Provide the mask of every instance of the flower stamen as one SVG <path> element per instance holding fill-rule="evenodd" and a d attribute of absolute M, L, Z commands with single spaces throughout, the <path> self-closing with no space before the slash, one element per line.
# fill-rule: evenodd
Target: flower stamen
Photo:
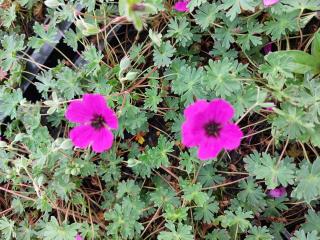
<path fill-rule="evenodd" d="M 104 116 L 99 115 L 95 115 L 92 119 L 91 122 L 91 126 L 96 129 L 98 130 L 104 127 L 105 123 L 105 121 L 103 117 Z"/>
<path fill-rule="evenodd" d="M 206 123 L 204 126 L 205 131 L 207 135 L 207 136 L 212 137 L 218 137 L 222 128 L 221 124 L 218 123 L 214 121 L 209 121 L 211 122 Z"/>

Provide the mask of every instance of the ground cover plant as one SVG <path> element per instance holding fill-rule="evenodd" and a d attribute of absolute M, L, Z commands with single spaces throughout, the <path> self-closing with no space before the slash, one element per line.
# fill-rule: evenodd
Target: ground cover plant
<path fill-rule="evenodd" d="M 191 0 L 187 1 L 137 0 L 110 1 L 106 0 L 0 0 L 0 230 L 0 239 L 30 240 L 134 239 L 183 240 L 201 239 L 216 240 L 242 239 L 249 240 L 320 240 L 320 235 L 320 36 L 320 0 Z"/>

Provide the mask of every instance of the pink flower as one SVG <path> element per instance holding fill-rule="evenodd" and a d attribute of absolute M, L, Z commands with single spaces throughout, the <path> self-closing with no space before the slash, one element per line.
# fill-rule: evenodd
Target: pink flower
<path fill-rule="evenodd" d="M 279 198 L 284 196 L 285 194 L 286 196 L 286 189 L 283 187 L 278 187 L 280 188 L 276 188 L 269 191 L 268 195 L 275 198 Z"/>
<path fill-rule="evenodd" d="M 230 121 L 234 114 L 234 110 L 230 103 L 222 99 L 215 99 L 209 102 L 205 100 L 199 100 L 185 108 L 184 115 L 186 119 L 182 126 L 182 143 L 188 147 L 199 147 L 198 154 L 199 159 L 206 160 L 216 157 L 222 149 L 231 150 L 236 149 L 240 144 L 243 134 L 239 127 Z"/>
<path fill-rule="evenodd" d="M 273 5 L 281 1 L 279 0 L 263 0 L 263 2 L 264 6 L 268 7 Z"/>
<path fill-rule="evenodd" d="M 75 237 L 75 240 L 83 240 L 82 236 L 79 234 L 78 233 Z"/>
<path fill-rule="evenodd" d="M 185 0 L 183 1 L 177 1 L 179 2 L 175 3 L 174 8 L 176 11 L 183 12 L 188 12 L 189 10 L 189 8 L 187 6 L 189 2 L 189 0 Z"/>
<path fill-rule="evenodd" d="M 7 72 L 5 71 L 2 70 L 4 69 L 0 68 L 0 81 L 1 81 L 7 77 Z"/>
<path fill-rule="evenodd" d="M 71 130 L 69 135 L 74 145 L 80 148 L 85 148 L 91 144 L 94 151 L 98 153 L 102 152 L 111 148 L 113 141 L 113 137 L 111 129 L 118 129 L 118 120 L 113 110 L 108 107 L 103 96 L 98 94 L 85 94 L 82 100 L 78 100 L 71 102 L 66 111 L 65 116 L 69 121 L 74 122 L 79 124 Z"/>
<path fill-rule="evenodd" d="M 266 44 L 263 48 L 263 50 L 266 55 L 271 52 L 272 52 L 272 43 L 270 43 Z"/>

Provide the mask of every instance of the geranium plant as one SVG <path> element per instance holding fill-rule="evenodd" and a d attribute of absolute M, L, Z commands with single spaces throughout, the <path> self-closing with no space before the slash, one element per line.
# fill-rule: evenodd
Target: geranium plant
<path fill-rule="evenodd" d="M 122 0 L 116 1 L 88 0 L 0 0 L 0 239 L 34 240 L 142 239 L 177 240 L 209 239 L 225 240 L 320 239 L 320 75 L 320 39 L 319 0 L 183 0 Z"/>

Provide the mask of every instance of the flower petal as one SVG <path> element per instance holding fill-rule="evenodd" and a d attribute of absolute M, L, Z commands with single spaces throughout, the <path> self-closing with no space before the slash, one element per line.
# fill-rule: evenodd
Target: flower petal
<path fill-rule="evenodd" d="M 86 148 L 90 143 L 93 139 L 95 130 L 89 125 L 79 125 L 81 126 L 77 126 L 71 130 L 69 134 L 70 138 L 75 146 L 81 148 Z"/>
<path fill-rule="evenodd" d="M 231 150 L 235 149 L 239 147 L 241 142 L 241 138 L 243 137 L 243 134 L 240 128 L 235 124 L 227 123 L 229 124 L 223 125 L 225 126 L 221 129 L 220 136 L 221 142 L 223 142 L 223 147 L 227 150 Z"/>
<path fill-rule="evenodd" d="M 91 108 L 94 113 L 97 114 L 101 114 L 101 109 L 104 109 L 107 105 L 105 99 L 102 95 L 98 94 L 84 94 L 83 99 L 84 104 L 89 108 Z"/>
<path fill-rule="evenodd" d="M 107 105 L 102 111 L 102 115 L 106 123 L 109 127 L 113 129 L 117 129 L 118 127 L 118 119 L 115 112 L 110 108 Z"/>
<path fill-rule="evenodd" d="M 206 136 L 203 128 L 202 128 L 200 124 L 195 123 L 191 120 L 187 121 L 182 124 L 182 144 L 188 147 L 191 147 L 196 146 L 200 143 L 202 139 L 206 138 Z"/>
<path fill-rule="evenodd" d="M 183 12 L 188 12 L 189 10 L 189 8 L 187 6 L 189 1 L 185 0 L 186 1 L 177 1 L 179 2 L 175 3 L 174 8 L 176 11 Z"/>
<path fill-rule="evenodd" d="M 232 118 L 234 114 L 234 110 L 231 104 L 228 102 L 222 99 L 213 99 L 209 104 L 209 105 L 206 110 L 207 114 L 211 116 L 211 120 L 213 120 L 218 123 L 225 123 L 232 119 Z"/>
<path fill-rule="evenodd" d="M 199 145 L 198 153 L 198 156 L 200 160 L 209 160 L 217 156 L 222 149 L 223 149 L 220 142 L 216 139 L 212 139 L 204 141 Z"/>
<path fill-rule="evenodd" d="M 270 6 L 275 4 L 279 2 L 281 0 L 263 0 L 263 4 L 266 6 Z"/>
<path fill-rule="evenodd" d="M 204 112 L 207 107 L 208 107 L 209 103 L 205 100 L 197 100 L 197 101 L 188 106 L 184 111 L 184 115 L 187 119 L 191 119 L 198 115 L 199 113 Z"/>
<path fill-rule="evenodd" d="M 113 129 L 117 129 L 118 127 L 118 120 L 116 115 L 114 111 L 110 108 L 108 106 L 103 96 L 99 94 L 85 94 L 83 98 L 85 103 L 86 107 L 92 109 L 93 113 L 98 115 L 102 115 L 105 121 L 109 127 Z"/>
<path fill-rule="evenodd" d="M 105 128 L 101 128 L 103 129 L 97 130 L 95 132 L 94 137 L 92 145 L 92 148 L 94 152 L 100 153 L 109 149 L 110 149 L 113 143 L 113 135 L 111 131 Z"/>
<path fill-rule="evenodd" d="M 281 187 L 273 189 L 268 192 L 268 195 L 275 198 L 279 198 L 285 196 L 286 194 L 286 189 L 284 187 Z"/>
<path fill-rule="evenodd" d="M 77 123 L 84 123 L 90 121 L 92 117 L 92 114 L 90 110 L 85 105 L 82 100 L 78 100 L 71 102 L 67 108 L 65 115 L 65 116 L 69 121 Z"/>
<path fill-rule="evenodd" d="M 82 236 L 79 234 L 78 233 L 75 237 L 75 240 L 83 240 Z"/>

